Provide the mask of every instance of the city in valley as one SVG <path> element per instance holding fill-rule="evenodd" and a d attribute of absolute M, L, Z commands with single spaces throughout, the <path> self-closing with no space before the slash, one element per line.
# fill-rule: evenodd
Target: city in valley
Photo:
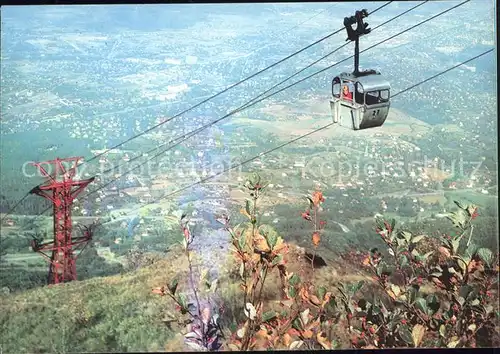
<path fill-rule="evenodd" d="M 438 236 L 455 231 L 449 216 L 459 205 L 475 205 L 479 212 L 470 237 L 479 249 L 488 248 L 498 263 L 497 117 L 496 66 L 491 53 L 427 81 L 430 77 L 495 46 L 492 3 L 474 0 L 377 46 L 370 47 L 458 3 L 426 3 L 392 22 L 376 27 L 417 4 L 395 1 L 366 18 L 374 30 L 360 39 L 360 67 L 379 70 L 391 85 L 390 111 L 383 126 L 356 131 L 335 125 L 307 134 L 332 122 L 332 79 L 341 72 L 352 72 L 354 43 L 345 46 L 284 84 L 273 86 L 347 42 L 345 30 L 238 85 L 231 85 L 273 64 L 342 26 L 344 18 L 363 8 L 374 9 L 383 3 L 334 3 L 171 5 L 36 6 L 6 7 L 2 10 L 1 161 L 0 212 L 2 216 L 0 273 L 2 297 L 2 351 L 50 352 L 83 351 L 184 351 L 182 333 L 165 325 L 163 316 L 175 306 L 150 294 L 152 288 L 187 267 L 182 250 L 183 230 L 178 221 L 186 214 L 195 239 L 192 250 L 202 256 L 197 265 L 219 280 L 222 302 L 231 308 L 231 317 L 220 316 L 234 335 L 245 314 L 234 294 L 240 291 L 232 276 L 239 273 L 230 249 L 231 236 L 220 220 L 227 215 L 233 225 L 246 221 L 251 198 L 246 183 L 258 174 L 266 184 L 259 201 L 257 223 L 269 225 L 298 253 L 316 255 L 326 266 L 310 277 L 327 285 L 354 279 L 373 279 L 362 269 L 345 270 L 345 255 L 362 256 L 374 248 L 387 249 L 377 232 L 376 219 L 395 220 L 399 228 L 418 233 Z M 27 192 L 48 181 L 32 163 L 82 156 L 74 180 L 94 179 L 71 203 L 73 233 L 82 232 L 80 227 L 94 225 L 92 239 L 76 258 L 77 280 L 62 286 L 47 287 L 48 260 L 33 250 L 33 239 L 40 245 L 54 240 L 52 201 Z M 311 227 L 302 216 L 314 191 L 322 191 L 320 218 L 326 221 L 319 246 L 311 243 Z M 346 335 L 317 346 L 301 332 L 300 349 L 382 347 L 381 339 L 356 347 Z M 278 90 L 337 62 L 335 66 L 282 91 Z M 491 330 L 486 326 L 458 346 L 471 346 L 472 337 Z M 491 334 L 489 343 L 476 339 L 475 346 L 490 346 L 499 339 Z M 414 319 L 430 333 L 436 325 Z M 265 92 L 278 92 L 257 103 L 255 98 Z M 65 328 L 65 335 L 47 327 Z M 57 315 L 49 315 L 49 310 L 58 307 Z"/>

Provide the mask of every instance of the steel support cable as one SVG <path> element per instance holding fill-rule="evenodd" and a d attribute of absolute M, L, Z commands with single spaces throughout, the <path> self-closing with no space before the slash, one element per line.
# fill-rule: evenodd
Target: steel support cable
<path fill-rule="evenodd" d="M 151 127 L 140 133 L 135 135 L 116 145 L 96 155 L 80 164 L 79 166 L 92 161 L 102 156 L 108 152 L 121 146 L 155 129 L 162 125 L 171 121 L 219 96 L 233 88 L 238 86 L 247 81 L 276 66 L 321 42 L 344 30 L 345 26 L 334 32 L 319 39 L 305 47 L 272 64 L 261 70 L 233 84 L 221 91 L 207 98 L 179 113 Z M 314 18 L 327 10 L 325 9 L 298 25 L 292 27 L 289 31 Z M 371 12 L 372 14 L 380 10 L 393 2 L 388 0 L 388 2 L 380 6 Z M 127 161 L 129 163 L 141 158 L 145 154 L 142 154 Z M 178 139 L 182 139 L 185 136 L 183 136 L 172 139 L 168 144 L 173 143 Z M 121 166 L 113 167 L 103 172 L 107 173 Z M 157 150 L 160 147 L 157 147 L 149 151 Z M 45 209 L 40 215 L 47 211 L 49 209 Z M 91 192 L 92 194 L 98 190 Z"/>
<path fill-rule="evenodd" d="M 289 88 L 298 84 L 341 63 L 354 57 L 354 54 L 344 59 L 316 72 L 280 89 L 257 100 L 253 99 L 244 104 L 238 108 L 219 118 L 190 132 L 176 138 L 172 141 L 178 140 L 178 141 L 146 160 L 142 163 L 123 173 L 122 176 L 134 171 L 160 155 L 174 148 L 189 138 L 227 118 L 244 110 L 273 96 L 284 91 Z M 398 36 L 443 14 L 455 8 L 464 4 L 471 0 L 467 0 L 462 3 L 444 11 L 405 30 L 363 50 L 360 53 L 364 52 Z M 91 195 L 104 188 L 115 181 L 117 179 L 113 179 L 85 196 Z M 148 153 L 158 149 L 157 147 L 147 152 Z M 106 171 L 107 172 L 114 169 L 113 168 Z M 333 53 L 337 50 L 335 50 L 330 53 Z M 340 47 L 346 46 L 345 44 Z M 401 14 L 395 17 L 401 16 Z M 410 10 L 407 10 L 406 13 Z"/>
<path fill-rule="evenodd" d="M 132 172 L 146 163 L 177 146 L 182 142 L 195 135 L 200 131 L 214 125 L 222 120 L 227 118 L 264 100 L 277 94 L 310 78 L 328 70 L 337 65 L 345 61 L 354 57 L 354 55 L 352 55 L 340 61 L 326 67 L 291 84 L 283 88 L 256 101 L 250 101 L 241 107 L 218 119 L 178 138 L 178 139 L 184 139 L 178 142 L 148 159 L 141 164 L 125 172 L 122 176 Z M 402 31 L 379 42 L 361 51 L 360 54 L 403 34 L 448 12 L 465 4 L 471 0 L 466 0 L 420 22 Z M 113 179 L 85 196 L 84 199 L 89 196 L 96 193 L 115 181 L 117 179 Z M 45 209 L 42 213 L 46 211 Z"/>
<path fill-rule="evenodd" d="M 291 58 L 320 43 L 345 29 L 345 26 L 319 39 L 305 47 L 291 54 L 251 75 L 233 84 L 221 91 L 207 98 L 179 113 L 151 127 L 140 133 L 135 135 L 116 145 L 96 155 L 80 164 L 79 166 L 92 161 L 104 155 L 108 152 L 121 146 L 155 129 L 162 125 L 171 121 L 219 96 L 233 88 L 238 86 L 247 81 L 280 64 Z M 316 17 L 329 9 L 325 9 L 308 19 L 293 27 L 289 30 L 287 32 Z M 371 12 L 372 14 L 380 10 L 393 2 L 388 0 L 388 2 L 380 6 Z M 127 161 L 129 163 L 141 158 L 145 154 L 142 154 Z M 185 135 L 170 140 L 167 144 L 173 143 L 179 139 L 183 139 Z M 111 172 L 122 165 L 119 165 L 102 172 L 105 173 Z M 158 149 L 160 147 L 156 147 L 148 152 L 147 153 Z M 40 215 L 46 212 L 50 208 L 46 208 Z M 89 193 L 93 194 L 99 190 L 99 189 Z M 14 208 L 8 213 L 10 214 L 14 209 Z"/>
<path fill-rule="evenodd" d="M 200 132 L 224 119 L 225 119 L 257 103 L 274 95 L 273 94 L 255 102 L 258 98 L 264 95 L 283 83 L 284 82 L 289 80 L 315 64 L 321 60 L 333 54 L 350 43 L 349 41 L 321 58 L 315 62 L 302 69 L 298 72 L 282 81 L 244 104 L 238 108 L 230 112 L 221 118 L 185 134 L 172 139 L 167 143 L 153 148 L 140 155 L 137 156 L 124 163 L 111 167 L 101 173 L 105 174 L 115 170 L 120 167 L 139 159 L 145 155 L 159 149 L 163 146 L 173 143 L 175 144 L 169 146 L 164 150 L 131 169 L 120 175 L 122 176 L 134 171 L 153 159 L 177 146 L 181 143 Z M 427 0 L 411 8 L 383 23 L 374 28 L 376 29 L 404 15 L 427 2 Z M 86 197 L 96 193 L 97 192 L 115 181 L 117 179 L 112 179 L 112 180 L 87 194 Z M 390 2 L 374 10 L 372 14 L 390 3 Z"/>
<path fill-rule="evenodd" d="M 317 60 L 294 74 L 255 97 L 238 108 L 230 112 L 224 116 L 192 131 L 181 136 L 175 138 L 166 143 L 152 149 L 131 159 L 125 163 L 110 168 L 102 172 L 104 174 L 108 173 L 122 166 L 140 158 L 146 154 L 148 154 L 166 145 L 173 143 L 175 144 L 169 146 L 164 150 L 135 167 L 125 172 L 122 176 L 127 174 L 135 170 L 163 153 L 172 149 L 191 137 L 215 124 L 260 102 L 300 82 L 300 81 L 284 88 L 284 89 L 259 99 L 261 97 L 268 93 L 278 86 L 294 77 L 314 65 L 318 62 L 333 54 L 350 43 L 350 42 L 346 43 Z M 376 29 L 404 15 L 429 1 L 427 0 L 419 4 L 386 21 L 373 29 Z M 106 184 L 87 194 L 87 196 L 91 195 L 102 189 L 116 180 L 116 179 L 110 181 Z M 352 56 L 332 65 L 334 66 L 348 59 L 352 58 Z"/>
<path fill-rule="evenodd" d="M 166 193 L 152 202 L 142 205 L 138 208 L 132 209 L 133 212 L 147 205 L 152 204 L 158 201 L 172 196 L 183 191 L 208 181 L 229 171 L 249 163 L 265 155 L 269 154 L 278 150 L 299 140 L 309 136 L 315 133 L 328 128 L 333 125 L 338 125 L 338 123 L 334 123 L 332 122 L 303 135 L 288 141 L 273 148 L 257 155 L 233 166 L 229 167 L 222 171 L 181 188 L 171 193 Z M 494 49 L 490 49 L 465 61 L 438 73 L 426 79 L 404 89 L 391 96 L 392 99 L 415 88 L 448 72 L 494 51 Z"/>
<path fill-rule="evenodd" d="M 311 63 L 294 74 L 281 81 L 280 83 L 274 85 L 270 88 L 253 99 L 256 100 L 270 92 L 277 87 L 288 81 L 316 64 L 321 61 L 332 55 L 338 51 L 353 42 L 350 41 L 330 52 L 318 59 Z M 392 18 L 373 28 L 370 33 L 379 28 L 408 13 L 430 1 L 431 0 L 425 0 L 419 4 L 407 10 Z"/>
<path fill-rule="evenodd" d="M 6 218 L 23 202 L 30 194 L 29 192 L 28 192 L 11 208 L 8 211 L 1 220 L 2 224 Z"/>
<path fill-rule="evenodd" d="M 105 154 L 110 151 L 119 147 L 147 133 L 172 120 L 179 117 L 184 114 L 223 94 L 233 88 L 238 86 L 247 81 L 276 66 L 301 53 L 321 42 L 344 30 L 345 26 L 323 37 L 295 52 L 247 77 L 231 85 L 219 92 L 173 116 L 147 129 L 140 133 L 135 135 L 116 145 L 94 156 L 85 162 L 84 163 L 90 162 Z M 371 12 L 374 13 L 393 2 L 390 1 Z"/>
<path fill-rule="evenodd" d="M 272 87 L 246 103 L 228 114 L 231 115 L 238 110 L 245 109 L 245 106 L 250 104 L 255 100 L 271 91 L 278 86 L 287 81 L 314 65 L 318 62 L 329 56 L 333 54 L 347 45 L 348 45 L 351 41 L 341 46 L 314 62 L 309 65 L 293 75 L 288 77 L 284 80 L 277 84 Z M 181 141 L 176 143 L 174 147 L 178 144 L 184 141 L 187 134 L 193 133 L 191 132 L 172 139 L 166 143 L 151 149 L 142 154 L 135 157 L 126 162 L 127 164 L 141 158 L 146 154 L 152 153 L 153 151 L 157 150 L 166 145 L 174 143 L 181 138 Z M 422 3 L 408 10 L 378 26 L 375 29 L 407 13 L 416 8 L 429 1 L 427 0 Z M 112 167 L 101 173 L 103 174 L 108 173 L 124 165 L 126 163 L 113 167 Z M 376 12 L 391 3 L 390 1 L 385 4 L 374 10 L 371 14 Z M 89 162 L 103 154 L 99 154 L 87 162 Z M 203 129 L 207 128 L 207 126 L 202 126 Z M 222 117 L 227 119 L 227 116 Z M 337 31 L 331 35 L 339 32 Z M 318 14 L 312 17 L 320 15 Z M 341 29 L 342 31 L 345 27 Z M 327 10 L 323 10 L 323 12 Z"/>

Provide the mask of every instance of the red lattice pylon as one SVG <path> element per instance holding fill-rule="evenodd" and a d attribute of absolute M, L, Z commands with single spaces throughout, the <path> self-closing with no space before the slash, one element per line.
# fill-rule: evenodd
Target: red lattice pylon
<path fill-rule="evenodd" d="M 78 163 L 84 159 L 81 157 L 72 157 L 74 158 L 59 159 L 43 162 L 31 163 L 38 168 L 42 176 L 47 178 L 47 182 L 32 189 L 30 193 L 39 195 L 49 200 L 53 203 L 53 212 L 54 238 L 52 242 L 40 243 L 34 239 L 31 244 L 34 251 L 42 254 L 50 262 L 48 278 L 48 284 L 56 284 L 76 280 L 77 276 L 76 271 L 76 258 L 74 251 L 78 246 L 85 245 L 92 239 L 92 232 L 91 228 L 86 228 L 83 232 L 83 236 L 77 237 L 72 237 L 72 227 L 71 208 L 73 201 L 82 190 L 95 179 L 93 178 L 75 181 L 73 179 L 76 174 L 76 170 Z M 65 162 L 69 165 L 68 169 L 62 164 Z M 45 252 L 53 251 L 50 257 Z M 44 166 L 51 167 L 49 172 Z"/>

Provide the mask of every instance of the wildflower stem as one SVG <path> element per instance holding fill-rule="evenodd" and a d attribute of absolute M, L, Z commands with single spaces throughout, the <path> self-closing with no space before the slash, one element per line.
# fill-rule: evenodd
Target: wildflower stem
<path fill-rule="evenodd" d="M 201 317 L 201 313 L 202 311 L 200 307 L 200 304 L 197 291 L 195 285 L 194 287 L 193 272 L 191 257 L 189 253 L 189 247 L 186 247 L 185 253 L 187 257 L 188 261 L 189 269 L 189 278 L 191 287 L 193 290 L 197 306 L 198 313 L 198 317 L 200 320 L 202 332 L 202 342 L 204 347 L 206 347 L 206 343 L 205 332 L 204 323 Z"/>
<path fill-rule="evenodd" d="M 475 226 L 471 224 L 470 227 L 470 233 L 467 243 L 467 247 L 469 247 L 471 240 L 473 232 L 474 227 Z"/>
<path fill-rule="evenodd" d="M 314 207 L 314 232 L 320 232 L 318 231 L 317 222 L 317 211 L 318 207 L 316 204 Z M 316 244 L 314 250 L 313 255 L 311 261 L 312 270 L 313 274 L 315 270 L 314 265 L 314 261 L 316 253 L 316 248 L 317 248 Z"/>

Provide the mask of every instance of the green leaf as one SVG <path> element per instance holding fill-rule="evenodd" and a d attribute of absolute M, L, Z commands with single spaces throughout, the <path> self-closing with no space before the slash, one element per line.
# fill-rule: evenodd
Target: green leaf
<path fill-rule="evenodd" d="M 175 295 L 176 290 L 178 285 L 178 279 L 173 279 L 169 285 L 168 284 L 168 289 L 171 294 L 174 295 Z"/>
<path fill-rule="evenodd" d="M 415 301 L 415 306 L 424 313 L 427 314 L 428 310 L 427 303 L 425 299 L 421 298 L 417 298 Z"/>
<path fill-rule="evenodd" d="M 366 281 L 362 280 L 358 282 L 352 287 L 351 292 L 353 295 L 359 291 L 363 286 L 365 282 Z"/>
<path fill-rule="evenodd" d="M 301 322 L 299 318 L 298 316 L 297 319 L 296 317 L 292 324 L 293 328 L 294 328 L 299 331 L 303 330 L 302 329 Z"/>
<path fill-rule="evenodd" d="M 326 293 L 326 289 L 323 287 L 319 287 L 318 291 L 318 295 L 320 300 L 324 300 L 324 297 Z"/>
<path fill-rule="evenodd" d="M 426 235 L 419 235 L 414 237 L 413 237 L 411 241 L 411 243 L 416 244 L 422 240 L 422 239 L 426 238 Z"/>
<path fill-rule="evenodd" d="M 332 296 L 329 301 L 326 307 L 327 307 L 328 310 L 332 310 L 332 311 L 337 309 L 338 307 L 336 299 L 334 296 Z"/>
<path fill-rule="evenodd" d="M 271 228 L 269 228 L 267 233 L 266 238 L 267 241 L 271 247 L 271 249 L 273 249 L 277 242 L 278 238 L 276 231 Z"/>
<path fill-rule="evenodd" d="M 474 255 L 476 255 L 479 248 L 476 244 L 472 243 L 471 242 L 467 248 L 466 253 L 466 254 L 470 259 L 474 257 Z"/>
<path fill-rule="evenodd" d="M 275 311 L 266 311 L 262 316 L 262 320 L 263 322 L 267 322 L 275 318 L 276 318 L 277 315 Z"/>
<path fill-rule="evenodd" d="M 183 294 L 179 294 L 179 297 L 178 295 L 177 300 L 181 306 L 181 307 L 185 309 L 187 306 L 187 299 L 185 295 Z"/>
<path fill-rule="evenodd" d="M 439 300 L 437 296 L 433 294 L 429 294 L 426 299 L 427 307 L 428 309 L 427 314 L 431 316 L 435 314 L 439 309 L 440 308 L 440 304 Z"/>
<path fill-rule="evenodd" d="M 294 287 L 289 287 L 289 289 L 288 293 L 290 298 L 294 298 L 296 295 L 296 291 Z"/>
<path fill-rule="evenodd" d="M 391 230 L 394 230 L 396 225 L 396 221 L 395 219 L 391 219 L 391 224 L 390 222 L 391 228 Z"/>
<path fill-rule="evenodd" d="M 396 239 L 399 240 L 405 240 L 406 238 L 405 233 L 409 233 L 405 231 L 400 231 L 395 234 L 396 235 Z"/>
<path fill-rule="evenodd" d="M 459 212 L 454 212 L 450 213 L 447 217 L 453 224 L 455 226 L 463 229 L 465 226 L 467 222 L 468 217 L 466 213 L 462 210 L 457 211 Z"/>
<path fill-rule="evenodd" d="M 273 267 L 274 266 L 281 262 L 283 258 L 283 256 L 284 255 L 280 254 L 275 257 L 274 258 L 272 262 Z"/>
<path fill-rule="evenodd" d="M 408 290 L 408 300 L 409 304 L 413 304 L 415 300 L 418 293 L 419 287 L 415 285 L 412 285 Z"/>
<path fill-rule="evenodd" d="M 240 250 L 244 250 L 245 246 L 245 236 L 243 232 L 238 240 L 238 245 Z"/>
<path fill-rule="evenodd" d="M 486 248 L 480 248 L 477 252 L 478 257 L 490 267 L 493 261 L 493 254 L 491 250 Z"/>
<path fill-rule="evenodd" d="M 376 223 L 377 228 L 383 230 L 385 230 L 386 229 L 383 218 L 377 217 L 375 221 Z"/>
<path fill-rule="evenodd" d="M 459 295 L 465 299 L 466 299 L 473 290 L 472 286 L 468 285 L 463 285 L 459 290 Z"/>
<path fill-rule="evenodd" d="M 385 266 L 384 262 L 382 260 L 378 265 L 376 269 L 376 273 L 379 278 L 382 274 L 384 270 Z"/>
<path fill-rule="evenodd" d="M 406 325 L 403 325 L 399 326 L 398 332 L 402 340 L 406 342 L 408 344 L 412 344 L 413 342 L 412 334 L 410 331 L 408 326 Z"/>
<path fill-rule="evenodd" d="M 289 284 L 293 286 L 297 285 L 300 281 L 300 277 L 296 274 L 293 274 L 291 278 L 289 280 Z"/>
<path fill-rule="evenodd" d="M 375 305 L 372 305 L 369 312 L 371 312 L 372 316 L 378 316 L 376 315 L 381 314 L 381 310 L 379 306 Z"/>
<path fill-rule="evenodd" d="M 402 255 L 400 261 L 401 268 L 402 267 L 406 267 L 409 263 L 408 258 L 404 255 Z"/>
<path fill-rule="evenodd" d="M 246 213 L 249 215 L 251 215 L 250 205 L 250 201 L 248 200 L 246 200 L 245 207 Z"/>
<path fill-rule="evenodd" d="M 261 176 L 257 173 L 255 173 L 254 176 L 257 181 L 256 180 L 256 184 L 260 184 L 261 180 Z"/>

